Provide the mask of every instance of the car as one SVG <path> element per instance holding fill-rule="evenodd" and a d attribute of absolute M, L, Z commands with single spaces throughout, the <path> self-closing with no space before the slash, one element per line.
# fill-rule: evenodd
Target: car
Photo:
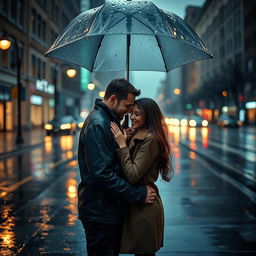
<path fill-rule="evenodd" d="M 217 125 L 220 127 L 239 127 L 242 123 L 238 120 L 231 116 L 227 114 L 221 114 L 217 122 Z"/>
<path fill-rule="evenodd" d="M 55 118 L 49 122 L 45 124 L 44 129 L 45 127 L 46 135 L 61 134 L 74 134 L 76 131 L 76 123 L 73 117 L 71 116 L 66 116 L 59 118 Z"/>
<path fill-rule="evenodd" d="M 207 127 L 208 125 L 208 121 L 199 116 L 195 115 L 193 115 L 189 117 L 188 120 L 188 125 L 191 127 Z"/>

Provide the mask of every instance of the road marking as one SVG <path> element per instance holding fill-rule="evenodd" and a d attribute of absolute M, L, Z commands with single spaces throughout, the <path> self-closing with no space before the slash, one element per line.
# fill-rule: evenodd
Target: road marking
<path fill-rule="evenodd" d="M 254 202 L 256 202 L 256 193 L 238 181 L 231 177 L 225 173 L 224 172 L 220 173 L 219 173 L 212 168 L 202 157 L 198 156 L 197 160 L 199 163 L 205 167 L 214 174 L 223 180 L 224 180 L 237 189 L 249 198 Z"/>
<path fill-rule="evenodd" d="M 16 183 L 8 187 L 0 187 L 0 190 L 4 191 L 0 193 L 0 198 L 4 197 L 5 196 L 9 193 L 15 191 L 17 188 L 26 183 L 32 179 L 33 179 L 33 176 L 29 176 Z"/>
<path fill-rule="evenodd" d="M 236 149 L 231 147 L 226 144 L 221 144 L 217 142 L 214 142 L 209 140 L 208 143 L 209 147 L 210 146 L 216 147 L 222 150 L 228 151 L 235 154 L 239 155 L 239 156 L 244 158 L 248 161 L 255 163 L 256 163 L 256 157 L 254 152 L 249 152 L 245 150 Z M 198 138 L 197 139 L 198 142 L 202 142 L 202 139 Z"/>

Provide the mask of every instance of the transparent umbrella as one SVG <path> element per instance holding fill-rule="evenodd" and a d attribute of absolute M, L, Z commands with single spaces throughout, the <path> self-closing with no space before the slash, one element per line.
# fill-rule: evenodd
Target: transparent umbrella
<path fill-rule="evenodd" d="M 46 56 L 58 59 L 81 66 L 92 72 L 109 71 L 127 71 L 127 77 L 129 80 L 129 71 L 169 71 L 181 65 L 202 59 L 211 58 L 212 56 L 206 48 L 201 40 L 191 27 L 175 14 L 160 9 L 150 1 L 113 1 L 101 6 L 84 12 L 74 18 L 59 36 L 47 52 Z"/>

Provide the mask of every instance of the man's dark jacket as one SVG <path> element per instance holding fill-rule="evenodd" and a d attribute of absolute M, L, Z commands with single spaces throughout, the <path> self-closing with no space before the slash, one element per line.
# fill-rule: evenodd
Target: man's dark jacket
<path fill-rule="evenodd" d="M 79 218 L 84 221 L 90 221 L 108 223 L 121 223 L 124 211 L 124 201 L 143 203 L 146 197 L 146 186 L 132 186 L 123 178 L 121 167 L 115 151 L 118 147 L 110 129 L 110 122 L 113 121 L 119 124 L 119 121 L 111 110 L 101 100 L 97 99 L 95 103 L 95 108 L 86 119 L 80 134 L 79 142 L 78 157 L 80 171 L 81 181 L 78 188 L 78 204 Z"/>

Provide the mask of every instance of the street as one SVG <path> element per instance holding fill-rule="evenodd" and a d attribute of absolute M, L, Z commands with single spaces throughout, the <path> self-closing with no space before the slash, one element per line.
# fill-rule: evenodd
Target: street
<path fill-rule="evenodd" d="M 188 128 L 170 127 L 170 141 L 173 146 L 173 155 L 175 170 L 175 175 L 169 184 L 160 180 L 158 184 L 164 205 L 165 211 L 165 235 L 164 246 L 156 255 L 248 255 L 256 255 L 256 223 L 255 165 L 256 159 L 255 130 L 251 128 L 223 129 L 212 126 L 208 128 Z M 0 236 L 0 256 L 19 255 L 27 256 L 34 255 L 86 255 L 85 239 L 82 227 L 77 217 L 77 202 L 76 191 L 79 181 L 79 177 L 76 157 L 78 136 L 45 137 L 43 132 L 39 132 L 31 142 L 32 146 L 27 145 L 26 150 L 12 148 L 11 135 L 9 139 L 9 154 L 0 154 L 0 208 L 1 217 Z M 1 146 L 5 145 L 1 139 Z"/>

